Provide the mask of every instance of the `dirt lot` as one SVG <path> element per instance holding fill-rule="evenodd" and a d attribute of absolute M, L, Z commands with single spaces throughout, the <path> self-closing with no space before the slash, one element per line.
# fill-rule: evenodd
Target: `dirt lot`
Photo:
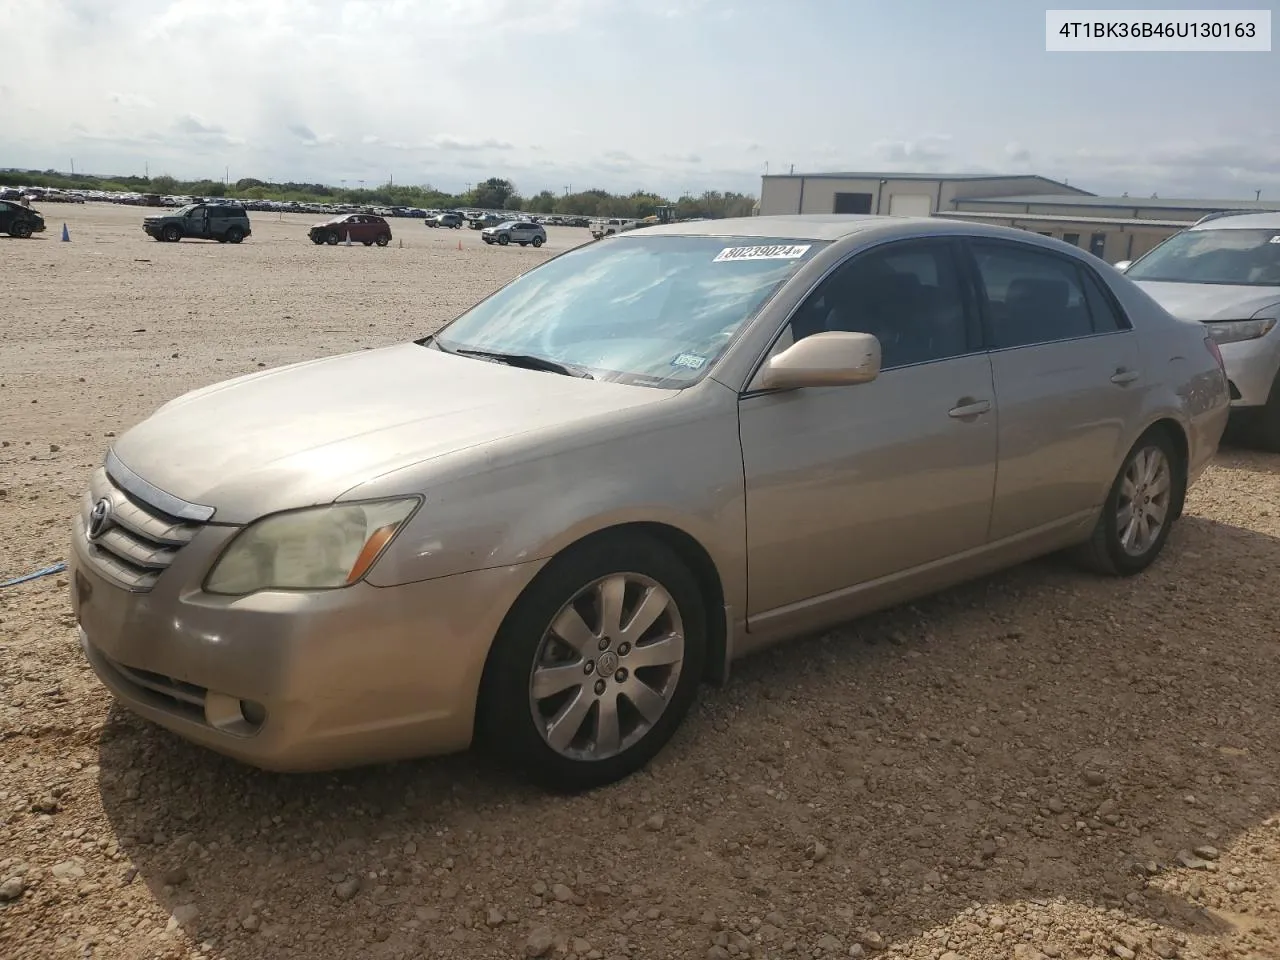
<path fill-rule="evenodd" d="M 1280 666 L 1274 625 L 1280 621 L 1280 458 L 1227 448 L 1195 492 L 1161 562 L 1137 580 L 1097 580 L 1050 558 L 744 663 L 726 690 L 707 690 L 682 732 L 647 773 L 588 796 L 554 799 L 516 784 L 470 755 L 318 777 L 260 774 L 203 752 L 114 709 L 78 653 L 62 577 L 0 589 L 0 957 L 340 958 L 576 956 L 580 958 L 870 957 L 884 951 L 905 958 L 1280 957 Z M 112 437 L 179 392 L 253 369 L 418 336 L 546 255 L 585 238 L 585 231 L 553 230 L 544 250 L 484 248 L 473 231 L 429 231 L 417 221 L 396 221 L 390 248 L 314 247 L 304 237 L 309 218 L 260 215 L 243 246 L 152 243 L 141 234 L 138 208 L 47 206 L 50 234 L 34 241 L 0 241 L 4 269 L 0 337 L 0 580 L 62 560 L 75 500 Z M 57 242 L 65 218 L 73 242 Z"/>

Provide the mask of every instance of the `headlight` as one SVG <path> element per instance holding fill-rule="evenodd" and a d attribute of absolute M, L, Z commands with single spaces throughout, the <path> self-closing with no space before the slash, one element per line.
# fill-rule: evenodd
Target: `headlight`
<path fill-rule="evenodd" d="M 396 500 L 334 505 L 275 514 L 249 525 L 234 538 L 206 578 L 205 590 L 216 594 L 243 595 L 266 589 L 314 590 L 340 588 L 356 583 L 363 578 L 418 505 L 417 497 Z"/>
<path fill-rule="evenodd" d="M 1210 336 L 1220 344 L 1231 343 L 1256 339 L 1266 335 L 1275 325 L 1277 321 L 1273 318 L 1230 321 L 1210 322 L 1206 324 Z"/>

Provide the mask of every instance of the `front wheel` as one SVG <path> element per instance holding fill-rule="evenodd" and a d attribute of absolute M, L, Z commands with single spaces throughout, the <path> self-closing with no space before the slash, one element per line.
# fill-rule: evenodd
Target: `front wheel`
<path fill-rule="evenodd" d="M 325 241 L 324 235 L 316 234 L 311 237 L 313 243 L 317 245 L 322 245 Z"/>
<path fill-rule="evenodd" d="M 510 239 L 508 235 L 503 234 L 498 237 L 498 243 L 501 245 L 509 245 Z"/>
<path fill-rule="evenodd" d="M 163 239 L 167 242 L 177 242 L 181 239 L 182 231 L 177 225 L 171 224 L 164 227 L 162 234 Z"/>
<path fill-rule="evenodd" d="M 661 542 L 639 535 L 604 535 L 580 544 L 552 560 L 510 610 L 498 633 L 485 670 L 478 721 L 483 738 L 536 780 L 553 789 L 582 790 L 616 781 L 643 767 L 671 738 L 696 696 L 706 657 L 706 610 L 696 579 L 680 558 Z"/>
<path fill-rule="evenodd" d="M 534 237 L 531 241 L 532 245 L 536 248 L 541 247 L 544 241 L 541 237 Z"/>
<path fill-rule="evenodd" d="M 329 245 L 337 245 L 339 242 L 339 234 L 335 231 L 330 231 L 325 238 L 325 242 Z"/>
<path fill-rule="evenodd" d="M 1090 540 L 1079 548 L 1078 559 L 1095 572 L 1128 577 L 1142 571 L 1154 562 L 1166 543 L 1174 520 L 1180 511 L 1186 483 L 1185 469 L 1167 432 L 1161 428 L 1154 428 L 1143 435 L 1131 449 L 1114 481 Z"/>
<path fill-rule="evenodd" d="M 29 222 L 21 220 L 17 220 L 11 226 L 9 232 L 11 237 L 23 239 L 30 238 L 34 232 Z"/>

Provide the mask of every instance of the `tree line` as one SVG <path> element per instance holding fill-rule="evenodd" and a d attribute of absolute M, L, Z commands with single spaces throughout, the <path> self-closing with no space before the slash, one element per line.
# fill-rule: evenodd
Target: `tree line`
<path fill-rule="evenodd" d="M 226 198 L 395 207 L 440 208 L 466 207 L 562 215 L 637 218 L 652 216 L 659 207 L 671 206 L 677 218 L 707 217 L 718 218 L 752 215 L 755 204 L 754 196 L 730 191 L 711 191 L 671 199 L 645 190 L 620 195 L 596 188 L 560 195 L 545 190 L 528 197 L 521 195 L 514 184 L 505 178 L 492 177 L 457 195 L 426 185 L 405 185 L 389 183 L 370 188 L 346 189 L 318 183 L 272 182 L 249 177 L 231 184 L 213 180 L 182 181 L 166 174 L 153 177 L 72 175 L 56 171 L 0 170 L 0 186 L 35 186 L 64 190 L 94 190 Z"/>

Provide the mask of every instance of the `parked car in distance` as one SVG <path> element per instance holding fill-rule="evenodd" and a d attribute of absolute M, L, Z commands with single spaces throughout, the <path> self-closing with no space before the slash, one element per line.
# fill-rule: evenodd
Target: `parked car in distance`
<path fill-rule="evenodd" d="M 1221 348 L 1230 384 L 1232 416 L 1247 435 L 1269 451 L 1280 451 L 1280 213 L 1260 213 L 1213 217 L 1172 236 L 1132 263 L 1123 261 L 1116 266 L 1175 316 L 1201 322 Z"/>
<path fill-rule="evenodd" d="M 42 214 L 31 208 L 23 206 L 21 202 L 0 199 L 0 231 L 14 238 L 29 238 L 35 233 L 45 232 L 46 224 Z"/>
<path fill-rule="evenodd" d="M 408 343 L 260 371 L 175 398 L 112 442 L 74 520 L 69 591 L 84 655 L 123 705 L 191 740 L 263 768 L 320 769 L 460 750 L 477 738 L 553 787 L 581 788 L 611 782 L 643 766 L 673 734 L 705 678 L 723 682 L 735 657 L 1062 548 L 1102 573 L 1137 575 L 1160 556 L 1190 486 L 1216 453 L 1229 401 L 1218 345 L 1199 324 L 1175 319 L 1132 282 L 1079 249 L 1015 229 L 958 221 L 888 217 L 755 217 L 658 226 L 576 248 L 529 270 L 430 336 Z"/>
<path fill-rule="evenodd" d="M 469 219 L 468 225 L 471 229 L 482 230 L 487 227 L 499 225 L 504 222 L 504 218 L 492 213 L 488 213 Z"/>
<path fill-rule="evenodd" d="M 247 211 L 240 204 L 199 202 L 187 205 L 167 214 L 148 216 L 143 219 L 143 230 L 154 239 L 169 242 L 176 242 L 182 239 L 205 239 L 237 244 L 252 233 Z"/>
<path fill-rule="evenodd" d="M 481 233 L 482 240 L 487 244 L 507 245 L 513 242 L 523 246 L 541 247 L 546 241 L 547 235 L 544 227 L 529 221 L 513 221 L 500 222 L 498 225 L 484 228 Z"/>
<path fill-rule="evenodd" d="M 312 226 L 307 234 L 313 243 L 335 245 L 348 239 L 369 246 L 375 244 L 385 247 L 392 239 L 391 227 L 382 216 L 370 214 L 343 214 Z"/>
<path fill-rule="evenodd" d="M 590 227 L 593 238 L 598 239 L 637 228 L 638 223 L 634 220 L 623 218 L 600 218 L 591 222 Z"/>
<path fill-rule="evenodd" d="M 464 219 L 460 213 L 452 212 L 445 212 L 425 219 L 426 226 L 434 228 L 450 228 L 457 229 L 461 227 Z"/>

